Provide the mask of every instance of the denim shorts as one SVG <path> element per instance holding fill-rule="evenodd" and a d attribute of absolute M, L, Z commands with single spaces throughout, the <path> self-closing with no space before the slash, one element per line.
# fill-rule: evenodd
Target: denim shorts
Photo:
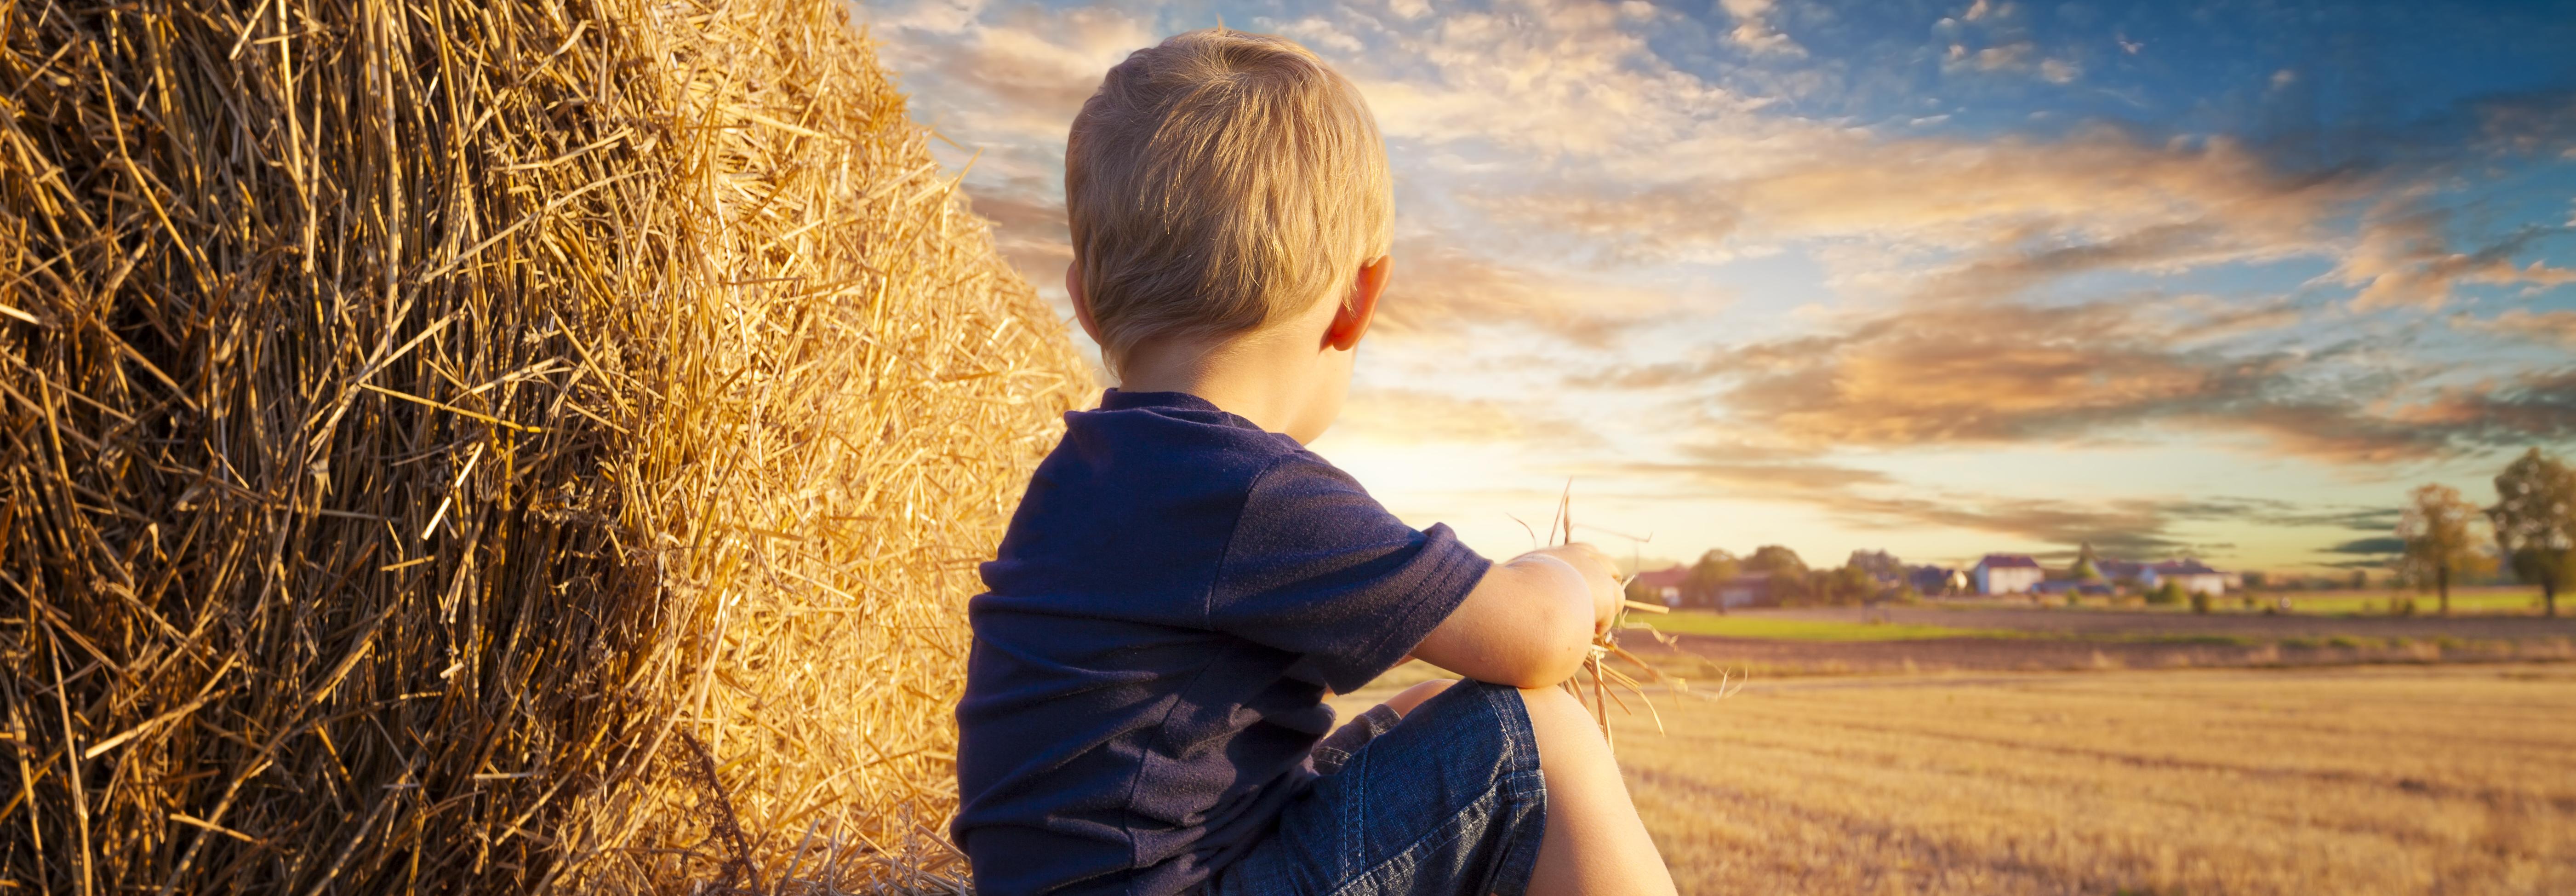
<path fill-rule="evenodd" d="M 1281 812 L 1275 832 L 1216 874 L 1204 891 L 1210 896 L 1484 896 L 1521 896 L 1534 866 L 1544 829 L 1545 791 L 1535 739 L 1520 693 L 1513 688 L 1461 680 L 1400 719 L 1382 707 L 1374 707 L 1329 736 L 1311 754 L 1319 779 Z"/>

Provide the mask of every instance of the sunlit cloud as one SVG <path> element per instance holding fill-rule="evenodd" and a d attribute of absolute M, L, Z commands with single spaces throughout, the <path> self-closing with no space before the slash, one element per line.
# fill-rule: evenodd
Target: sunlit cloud
<path fill-rule="evenodd" d="M 2576 349 L 2576 310 L 2536 311 L 2516 308 L 2508 310 L 2486 320 L 2462 315 L 2451 318 L 2454 327 L 2479 333 Z"/>
<path fill-rule="evenodd" d="M 1735 25 L 1728 33 L 1728 40 L 1754 53 L 1805 56 L 1805 50 L 1773 25 L 1771 19 L 1776 13 L 1775 0 L 1721 0 L 1720 6 L 1734 19 Z"/>
<path fill-rule="evenodd" d="M 2536 241 L 2566 233 L 2563 228 L 2524 228 L 2492 244 L 2468 252 L 2456 251 L 2440 232 L 2450 213 L 2422 207 L 2412 200 L 2398 200 L 2374 211 L 2365 220 L 2360 240 L 2333 273 L 2342 284 L 2362 287 L 2352 302 L 2357 311 L 2405 307 L 2435 310 L 2448 303 L 2458 285 L 2469 283 L 2548 286 L 2576 283 L 2576 269 L 2553 266 L 2538 258 L 2518 267 L 2515 257 L 2532 249 Z"/>

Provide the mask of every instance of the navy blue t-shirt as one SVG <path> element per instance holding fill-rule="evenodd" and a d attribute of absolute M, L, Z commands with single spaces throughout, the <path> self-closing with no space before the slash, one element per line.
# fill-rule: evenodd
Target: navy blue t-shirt
<path fill-rule="evenodd" d="M 1038 468 L 994 560 L 980 567 L 988 591 L 968 604 L 974 637 L 958 719 L 960 811 L 951 831 L 971 859 L 978 891 L 989 896 L 1048 893 L 1161 896 L 1189 889 L 1267 832 L 1281 807 L 1314 779 L 1301 762 L 1335 719 L 1323 695 L 1359 688 L 1404 657 L 1459 604 L 1490 565 L 1442 525 L 1419 532 L 1398 521 L 1348 476 L 1297 443 L 1187 394 L 1108 391 L 1098 411 L 1068 413 L 1065 438 Z"/>

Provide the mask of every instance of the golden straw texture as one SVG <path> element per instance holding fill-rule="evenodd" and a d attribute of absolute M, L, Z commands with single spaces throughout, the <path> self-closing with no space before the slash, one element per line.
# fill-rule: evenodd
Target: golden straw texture
<path fill-rule="evenodd" d="M 801 892 L 962 890 L 963 867 L 938 834 L 954 807 L 952 718 L 968 637 L 961 608 L 1031 468 L 1091 384 L 1052 313 L 1005 264 L 835 0 L 245 0 L 0 3 L 0 580 L 0 884 L 32 892 Z"/>

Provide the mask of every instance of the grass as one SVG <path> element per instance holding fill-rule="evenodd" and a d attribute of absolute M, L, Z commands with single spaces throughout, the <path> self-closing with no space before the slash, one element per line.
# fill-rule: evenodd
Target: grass
<path fill-rule="evenodd" d="M 1941 638 L 2021 638 L 2029 634 L 2010 630 L 1959 628 L 1919 624 L 1865 623 L 1725 615 L 1695 612 L 1680 612 L 1646 618 L 1647 623 L 1667 633 L 1784 640 L 1845 642 L 1919 640 Z"/>
<path fill-rule="evenodd" d="M 1640 717 L 1618 717 L 1620 755 L 1639 807 L 1685 894 L 1739 892 L 1988 894 L 2106 892 L 2289 894 L 2293 893 L 2576 892 L 2576 782 L 2565 757 L 2576 754 L 2576 673 L 2562 666 L 2334 670 L 2330 672 L 2132 672 L 1951 681 L 1919 678 L 1758 687 L 1722 701 L 1668 701 L 1663 737 Z"/>
<path fill-rule="evenodd" d="M 2397 591 L 2364 591 L 2311 594 L 2290 593 L 2295 612 L 2305 614 L 2343 614 L 2380 615 L 2388 613 L 2393 602 L 2413 597 L 2418 616 L 2438 613 L 2439 601 L 2436 595 Z M 2540 612 L 2541 598 L 2537 587 L 2452 592 L 2451 603 L 2453 614 L 2522 614 Z M 2562 600 L 2562 613 L 2570 609 Z"/>

